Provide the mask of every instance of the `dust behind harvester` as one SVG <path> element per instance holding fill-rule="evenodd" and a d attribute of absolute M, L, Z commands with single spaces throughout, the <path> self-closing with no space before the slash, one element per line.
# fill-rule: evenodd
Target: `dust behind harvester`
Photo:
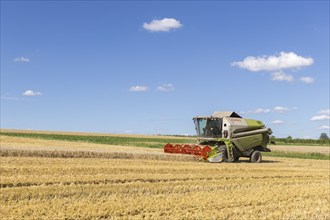
<path fill-rule="evenodd" d="M 269 137 L 272 133 L 271 128 L 266 128 L 264 124 L 259 120 L 245 119 L 234 112 L 216 112 L 211 116 L 199 116 L 193 118 L 197 135 L 198 144 L 194 145 L 184 144 L 171 144 L 169 143 L 164 146 L 164 152 L 168 153 L 187 154 L 195 155 L 210 162 L 223 162 L 221 161 L 229 162 L 238 161 L 240 157 L 249 157 L 251 162 L 262 162 L 262 157 L 261 152 L 271 152 L 267 147 L 269 141 Z"/>

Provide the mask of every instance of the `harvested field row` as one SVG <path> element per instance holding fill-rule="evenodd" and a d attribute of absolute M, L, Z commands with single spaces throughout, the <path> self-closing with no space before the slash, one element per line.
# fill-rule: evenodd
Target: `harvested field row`
<path fill-rule="evenodd" d="M 330 153 L 330 146 L 292 146 L 285 146 L 273 145 L 269 145 L 268 148 L 269 148 L 273 151 L 288 151 L 293 152 L 310 153 L 320 153 L 329 155 Z"/>
<path fill-rule="evenodd" d="M 138 159 L 63 158 L 12 157 L 1 157 L 1 186 L 0 193 L 1 219 L 16 218 L 62 219 L 67 218 L 131 218 L 176 219 L 180 218 L 253 219 L 325 219 L 329 218 L 330 191 L 329 186 L 329 165 L 327 161 L 273 158 L 265 158 L 269 162 L 260 164 L 241 163 L 231 164 L 225 163 L 217 164 L 183 161 L 163 161 Z"/>
<path fill-rule="evenodd" d="M 129 218 L 138 219 L 200 219 L 204 218 L 229 219 L 329 219 L 330 192 L 329 161 L 265 157 L 262 164 L 251 164 L 247 158 L 242 158 L 239 163 L 227 163 L 215 164 L 199 162 L 191 155 L 182 155 L 164 154 L 162 149 L 106 145 L 77 142 L 1 136 L 0 165 L 0 219 L 7 219 L 99 219 L 104 218 L 125 219 Z"/>
<path fill-rule="evenodd" d="M 145 153 L 139 152 L 141 153 L 119 152 L 104 152 L 82 151 L 66 151 L 62 150 L 62 151 L 55 150 L 51 151 L 43 150 L 33 150 L 29 149 L 25 150 L 2 147 L 0 150 L 0 156 L 5 157 L 40 157 L 63 158 L 108 158 L 108 159 L 112 158 L 133 159 L 131 158 L 138 159 L 166 160 L 183 161 L 196 161 L 199 159 L 191 155 L 175 154 L 166 154 L 157 152 L 153 153 L 149 152 Z"/>
<path fill-rule="evenodd" d="M 191 140 L 189 139 L 194 139 L 194 137 L 178 136 L 160 135 L 152 135 L 132 134 L 115 134 L 103 133 L 83 132 L 74 132 L 54 131 L 33 130 L 25 130 L 5 129 L 0 129 L 0 133 L 9 133 L 16 134 L 14 133 L 23 134 L 35 134 L 60 135 L 81 136 L 94 136 L 98 137 L 102 136 L 113 137 L 119 137 L 138 138 L 163 139 L 186 139 Z"/>

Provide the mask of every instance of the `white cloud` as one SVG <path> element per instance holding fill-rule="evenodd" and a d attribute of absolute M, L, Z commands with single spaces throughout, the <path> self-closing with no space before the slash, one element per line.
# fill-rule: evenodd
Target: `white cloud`
<path fill-rule="evenodd" d="M 14 62 L 30 62 L 30 59 L 22 56 L 20 57 L 18 57 L 14 59 Z"/>
<path fill-rule="evenodd" d="M 257 114 L 264 113 L 277 112 L 281 113 L 289 111 L 293 111 L 298 109 L 299 108 L 295 107 L 290 108 L 281 106 L 277 106 L 275 107 L 271 110 L 270 108 L 258 108 L 253 110 L 247 111 L 240 111 L 241 114 Z"/>
<path fill-rule="evenodd" d="M 284 72 L 283 70 L 296 70 L 312 65 L 314 62 L 313 58 L 300 56 L 293 52 L 283 52 L 283 51 L 276 55 L 250 56 L 246 57 L 243 61 L 236 61 L 231 63 L 231 66 L 236 66 L 242 69 L 245 69 L 254 72 L 265 71 L 271 73 L 272 80 L 277 81 L 285 81 L 290 82 L 294 81 L 294 77 L 291 75 Z M 299 80 L 304 83 L 310 84 L 315 82 L 314 78 L 310 77 L 301 77 Z"/>
<path fill-rule="evenodd" d="M 237 66 L 240 68 L 255 72 L 260 71 L 267 71 L 271 72 L 286 69 L 297 69 L 308 66 L 312 65 L 314 62 L 313 58 L 300 56 L 296 54 L 293 52 L 281 52 L 277 55 L 265 56 L 256 56 L 258 57 L 250 56 L 246 57 L 243 61 L 236 61 L 231 63 L 232 66 Z"/>
<path fill-rule="evenodd" d="M 323 109 L 325 110 L 321 110 L 317 113 L 319 114 L 314 116 L 309 120 L 314 121 L 329 120 L 330 118 L 330 109 Z"/>
<path fill-rule="evenodd" d="M 290 82 L 294 81 L 294 80 L 293 76 L 285 73 L 281 71 L 276 72 L 272 73 L 272 80 L 277 81 L 286 81 Z"/>
<path fill-rule="evenodd" d="M 328 120 L 330 119 L 330 115 L 324 115 L 326 114 L 322 115 L 318 115 L 314 116 L 309 120 L 313 121 Z"/>
<path fill-rule="evenodd" d="M 39 96 L 43 94 L 41 92 L 37 92 L 36 90 L 36 92 L 31 90 L 27 90 L 23 93 L 22 94 L 22 95 L 27 96 Z"/>
<path fill-rule="evenodd" d="M 177 29 L 182 27 L 182 24 L 177 20 L 173 18 L 164 18 L 160 20 L 153 20 L 149 23 L 145 23 L 143 24 L 143 28 L 149 31 L 154 32 L 167 32 L 171 30 L 172 29 Z"/>
<path fill-rule="evenodd" d="M 314 78 L 310 77 L 301 77 L 300 80 L 301 81 L 307 84 L 315 83 L 313 82 L 315 81 Z"/>
<path fill-rule="evenodd" d="M 289 111 L 291 110 L 287 107 L 280 106 L 276 106 L 276 108 L 275 106 L 273 110 L 276 112 L 278 112 L 282 113 L 288 111 Z"/>
<path fill-rule="evenodd" d="M 247 111 L 240 111 L 241 114 L 256 114 L 265 113 L 269 113 L 271 110 L 269 108 L 263 109 L 265 108 L 258 108 L 253 110 Z"/>
<path fill-rule="evenodd" d="M 323 109 L 325 110 L 321 110 L 320 109 L 319 114 L 323 114 L 330 115 L 330 109 Z"/>
<path fill-rule="evenodd" d="M 281 120 L 275 120 L 270 123 L 272 124 L 283 124 L 285 122 Z"/>
<path fill-rule="evenodd" d="M 324 126 L 320 126 L 319 129 L 324 130 L 330 130 L 330 126 L 326 125 L 322 125 Z"/>
<path fill-rule="evenodd" d="M 157 87 L 157 90 L 160 91 L 167 92 L 172 91 L 176 90 L 175 89 L 173 84 L 164 84 L 162 85 Z"/>
<path fill-rule="evenodd" d="M 143 92 L 148 91 L 148 87 L 146 86 L 142 86 L 136 85 L 138 86 L 133 86 L 129 88 L 129 91 L 134 92 Z"/>
<path fill-rule="evenodd" d="M 270 111 L 270 109 L 266 108 L 268 109 L 258 108 L 254 110 L 250 113 L 256 114 L 263 113 L 269 113 Z"/>
<path fill-rule="evenodd" d="M 277 106 L 273 108 L 273 111 L 276 112 L 283 113 L 284 112 L 293 111 L 298 109 L 299 108 L 295 107 L 290 108 L 281 106 Z"/>

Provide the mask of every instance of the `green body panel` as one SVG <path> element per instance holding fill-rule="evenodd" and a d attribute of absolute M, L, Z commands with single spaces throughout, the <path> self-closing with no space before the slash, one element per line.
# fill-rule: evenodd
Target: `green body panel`
<path fill-rule="evenodd" d="M 263 142 L 263 135 L 261 134 L 255 134 L 257 135 L 252 135 L 244 137 L 237 138 L 233 138 L 232 141 L 235 145 L 237 147 L 242 151 L 252 148 L 252 147 L 261 146 Z"/>
<path fill-rule="evenodd" d="M 247 124 L 247 125 L 249 129 L 250 130 L 259 129 L 265 127 L 265 126 L 262 122 L 258 120 L 248 119 L 244 119 Z"/>
<path fill-rule="evenodd" d="M 269 134 L 267 133 L 263 133 L 262 136 L 262 142 L 261 147 L 266 148 L 269 141 Z"/>

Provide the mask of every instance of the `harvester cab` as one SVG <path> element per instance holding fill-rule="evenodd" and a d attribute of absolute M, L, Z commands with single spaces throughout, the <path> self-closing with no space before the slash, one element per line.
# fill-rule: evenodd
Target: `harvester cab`
<path fill-rule="evenodd" d="M 199 116 L 193 118 L 196 131 L 198 144 L 194 145 L 182 144 L 184 145 L 176 144 L 166 144 L 164 147 L 164 152 L 169 153 L 194 154 L 210 162 L 223 162 L 221 161 L 229 162 L 238 161 L 240 157 L 249 157 L 251 162 L 261 162 L 262 158 L 261 151 L 270 152 L 270 150 L 266 147 L 269 141 L 269 137 L 272 133 L 271 129 L 266 127 L 260 120 L 244 119 L 235 112 L 216 112 L 210 116 Z"/>
<path fill-rule="evenodd" d="M 192 119 L 195 121 L 195 126 L 196 132 L 198 137 L 208 138 L 212 138 L 221 137 L 222 135 L 222 119 L 220 118 L 215 118 L 209 117 L 211 118 L 201 117 L 196 117 Z"/>

